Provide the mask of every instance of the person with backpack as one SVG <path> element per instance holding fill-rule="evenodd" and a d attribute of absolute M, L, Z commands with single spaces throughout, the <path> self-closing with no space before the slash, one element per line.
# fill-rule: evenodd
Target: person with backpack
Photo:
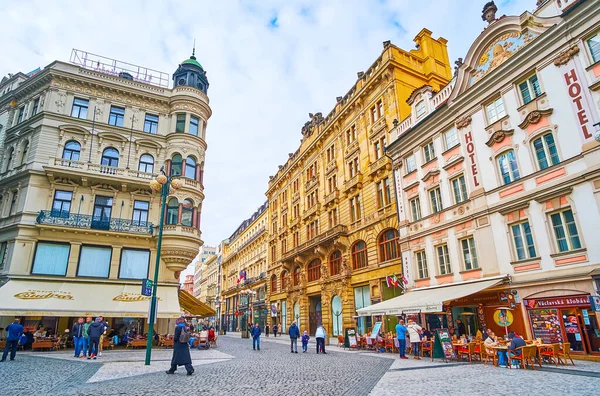
<path fill-rule="evenodd" d="M 190 335 L 189 328 L 186 323 L 184 318 L 182 316 L 176 320 L 176 324 L 174 334 L 174 339 L 173 354 L 170 369 L 165 372 L 168 374 L 174 374 L 178 366 L 185 366 L 188 375 L 193 375 L 194 370 L 189 349 L 189 341 Z"/>

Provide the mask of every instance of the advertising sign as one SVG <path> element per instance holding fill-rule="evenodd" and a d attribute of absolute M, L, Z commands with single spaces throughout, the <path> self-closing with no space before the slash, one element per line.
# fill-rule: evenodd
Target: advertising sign
<path fill-rule="evenodd" d="M 150 297 L 152 294 L 152 290 L 153 282 L 150 280 L 146 278 L 145 277 L 142 281 L 142 288 L 141 295 Z"/>

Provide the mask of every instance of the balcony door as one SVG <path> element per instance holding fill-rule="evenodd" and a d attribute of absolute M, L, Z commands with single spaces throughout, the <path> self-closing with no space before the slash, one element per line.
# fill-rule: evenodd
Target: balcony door
<path fill-rule="evenodd" d="M 109 230 L 110 226 L 110 222 L 113 202 L 113 198 L 104 196 L 97 196 L 95 199 L 91 229 Z"/>

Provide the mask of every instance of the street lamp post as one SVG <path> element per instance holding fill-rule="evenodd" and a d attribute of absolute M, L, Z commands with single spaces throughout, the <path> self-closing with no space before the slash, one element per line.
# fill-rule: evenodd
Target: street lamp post
<path fill-rule="evenodd" d="M 336 316 L 337 332 L 337 334 L 333 334 L 339 336 L 340 334 L 340 328 L 339 317 L 341 316 L 342 312 L 338 310 L 337 310 L 332 313 Z"/>
<path fill-rule="evenodd" d="M 156 318 L 157 291 L 162 240 L 164 224 L 166 202 L 167 196 L 175 190 L 181 188 L 181 181 L 173 177 L 167 177 L 163 167 L 161 167 L 159 175 L 148 184 L 154 192 L 161 191 L 161 208 L 159 222 L 159 229 L 157 245 L 157 250 L 155 268 L 153 282 L 152 294 L 150 302 L 150 307 L 149 324 L 147 344 L 146 350 L 145 365 L 150 365 L 151 357 L 152 342 L 154 333 L 154 325 Z"/>

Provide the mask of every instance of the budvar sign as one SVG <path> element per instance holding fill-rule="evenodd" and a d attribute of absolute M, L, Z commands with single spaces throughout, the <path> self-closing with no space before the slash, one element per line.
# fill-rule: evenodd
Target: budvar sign
<path fill-rule="evenodd" d="M 524 300 L 525 304 L 528 308 L 542 308 L 565 307 L 590 306 L 589 296 L 573 296 L 571 297 L 548 298 L 540 299 L 528 299 Z"/>

